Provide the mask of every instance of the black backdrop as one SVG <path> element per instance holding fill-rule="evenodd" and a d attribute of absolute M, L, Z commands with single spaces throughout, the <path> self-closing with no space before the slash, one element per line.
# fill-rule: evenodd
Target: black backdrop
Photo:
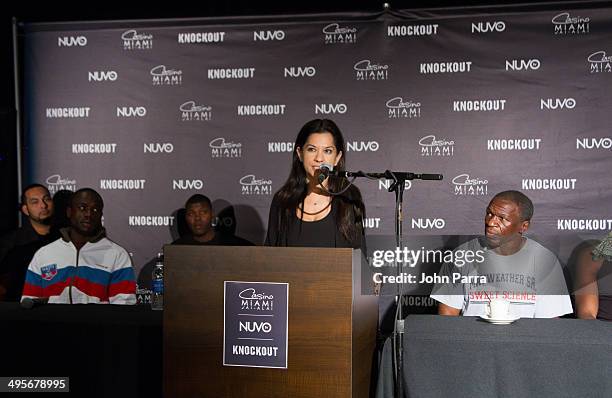
<path fill-rule="evenodd" d="M 134 19 L 187 17 L 200 17 L 230 15 L 253 15 L 286 14 L 343 11 L 376 11 L 382 9 L 383 2 L 370 0 L 342 0 L 333 2 L 317 0 L 305 2 L 254 2 L 245 0 L 216 2 L 192 2 L 175 7 L 155 7 L 147 5 L 135 5 L 113 0 L 96 3 L 87 3 L 74 1 L 54 2 L 14 1 L 4 4 L 0 11 L 0 45 L 2 57 L 0 59 L 0 87 L 3 94 L 0 98 L 0 175 L 2 183 L 0 190 L 0 234 L 15 227 L 18 219 L 18 205 L 15 127 L 15 117 L 13 67 L 12 22 L 13 16 L 22 21 L 60 21 L 83 20 Z M 519 0 L 506 1 L 468 0 L 415 0 L 392 2 L 392 8 L 432 8 L 466 6 L 484 7 L 501 3 L 524 3 Z M 538 2 L 543 7 L 556 1 L 546 0 Z M 589 1 L 583 1 L 573 7 L 588 6 Z M 596 2 L 600 7 L 602 2 Z"/>

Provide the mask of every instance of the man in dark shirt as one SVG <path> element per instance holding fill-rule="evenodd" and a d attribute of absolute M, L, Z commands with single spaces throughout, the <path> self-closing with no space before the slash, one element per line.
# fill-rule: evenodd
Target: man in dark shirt
<path fill-rule="evenodd" d="M 54 213 L 54 204 L 47 188 L 40 184 L 31 184 L 24 189 L 21 196 L 21 212 L 28 218 L 21 227 L 11 232 L 0 239 L 0 299 L 7 301 L 18 301 L 21 295 L 27 267 L 34 254 L 38 249 L 54 240 L 59 236 L 52 228 L 52 221 Z"/>
<path fill-rule="evenodd" d="M 202 194 L 195 194 L 188 199 L 185 205 L 185 220 L 190 233 L 187 234 L 174 241 L 172 244 L 181 245 L 216 245 L 239 246 L 251 246 L 254 244 L 239 237 L 232 235 L 223 234 L 215 230 L 214 223 L 215 217 L 210 199 Z"/>

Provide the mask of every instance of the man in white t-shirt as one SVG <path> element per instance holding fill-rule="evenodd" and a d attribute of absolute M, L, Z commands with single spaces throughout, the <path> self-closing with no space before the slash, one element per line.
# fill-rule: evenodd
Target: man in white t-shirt
<path fill-rule="evenodd" d="M 431 297 L 438 301 L 438 314 L 445 315 L 485 316 L 487 304 L 491 299 L 501 298 L 510 302 L 510 316 L 518 317 L 547 318 L 556 317 L 573 312 L 561 266 L 556 256 L 549 250 L 535 241 L 523 236 L 529 227 L 533 212 L 533 204 L 527 196 L 517 191 L 505 191 L 496 195 L 488 205 L 485 218 L 485 234 L 483 238 L 474 239 L 460 246 L 456 250 L 468 250 L 481 253 L 475 260 L 459 266 L 451 263 L 444 264 L 439 275 L 447 277 L 450 282 L 435 284 Z"/>

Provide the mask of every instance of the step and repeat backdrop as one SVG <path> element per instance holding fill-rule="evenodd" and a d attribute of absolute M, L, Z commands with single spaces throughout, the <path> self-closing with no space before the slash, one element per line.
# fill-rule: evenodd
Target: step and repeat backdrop
<path fill-rule="evenodd" d="M 347 169 L 380 172 L 386 170 L 444 174 L 444 181 L 411 181 L 406 188 L 404 203 L 404 231 L 414 235 L 482 233 L 485 207 L 495 192 L 517 188 L 535 201 L 534 233 L 561 236 L 599 237 L 612 228 L 612 8 L 537 8 L 461 9 L 417 11 L 395 10 L 377 14 L 342 14 L 184 20 L 31 24 L 21 25 L 24 132 L 24 183 L 42 182 L 52 191 L 93 187 L 105 200 L 104 221 L 109 237 L 131 251 L 138 272 L 168 243 L 177 237 L 177 211 L 194 192 L 209 195 L 221 217 L 219 225 L 259 244 L 264 240 L 271 198 L 288 177 L 293 141 L 303 123 L 314 118 L 333 118 L 347 139 Z M 387 192 L 389 181 L 357 180 L 367 206 L 367 235 L 392 235 L 394 230 L 394 195 Z"/>

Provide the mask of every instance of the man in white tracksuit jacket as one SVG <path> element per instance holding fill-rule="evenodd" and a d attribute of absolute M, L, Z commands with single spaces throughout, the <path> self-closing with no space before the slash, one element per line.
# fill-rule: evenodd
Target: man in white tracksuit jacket
<path fill-rule="evenodd" d="M 100 195 L 93 189 L 85 188 L 75 192 L 67 211 L 71 226 L 61 230 L 61 238 L 39 249 L 34 256 L 28 268 L 22 299 L 47 298 L 49 303 L 73 304 L 103 303 L 120 304 L 135 304 L 135 277 L 130 257 L 125 249 L 108 239 L 101 224 L 103 201 Z"/>

